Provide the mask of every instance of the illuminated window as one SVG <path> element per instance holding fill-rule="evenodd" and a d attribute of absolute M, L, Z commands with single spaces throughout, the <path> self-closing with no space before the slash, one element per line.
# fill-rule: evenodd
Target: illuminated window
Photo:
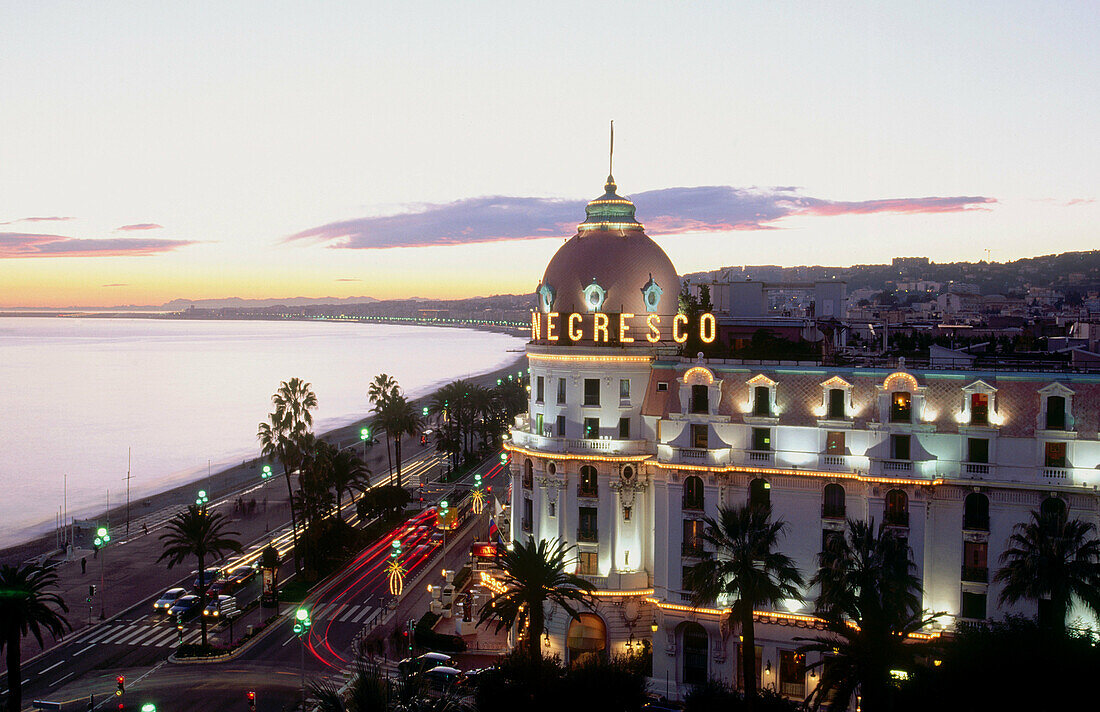
<path fill-rule="evenodd" d="M 708 385 L 691 385 L 691 395 L 690 412 L 694 414 L 704 414 L 708 413 L 709 407 Z"/>
<path fill-rule="evenodd" d="M 709 446 L 708 432 L 709 428 L 704 424 L 691 424 L 692 447 L 700 449 L 707 449 Z"/>
<path fill-rule="evenodd" d="M 900 391 L 891 393 L 891 403 L 890 422 L 911 422 L 912 416 L 912 412 L 911 393 L 903 391 Z"/>
<path fill-rule="evenodd" d="M 828 431 L 826 437 L 826 454 L 830 455 L 839 456 L 846 454 L 845 435 L 844 431 Z"/>
<path fill-rule="evenodd" d="M 593 542 L 598 540 L 597 518 L 598 510 L 594 507 L 579 507 L 579 518 L 578 541 Z"/>
<path fill-rule="evenodd" d="M 988 583 L 988 543 L 981 541 L 964 541 L 963 565 L 961 577 L 964 582 Z"/>
<path fill-rule="evenodd" d="M 772 415 L 770 388 L 766 386 L 756 386 L 754 390 L 753 415 L 765 417 Z"/>
<path fill-rule="evenodd" d="M 544 401 L 544 376 L 538 376 L 536 380 L 536 402 L 541 403 Z"/>
<path fill-rule="evenodd" d="M 632 515 L 632 506 L 624 506 L 622 510 L 623 514 L 623 522 L 630 522 Z"/>
<path fill-rule="evenodd" d="M 771 451 L 771 430 L 768 428 L 752 428 L 752 451 Z"/>
<path fill-rule="evenodd" d="M 697 476 L 690 476 L 684 479 L 682 501 L 682 509 L 689 510 L 702 510 L 704 507 L 704 495 L 703 482 L 701 478 Z"/>
<path fill-rule="evenodd" d="M 897 489 L 892 489 L 887 494 L 885 500 L 884 523 L 890 526 L 908 527 L 909 521 L 908 500 L 907 495 L 903 490 Z"/>
<path fill-rule="evenodd" d="M 827 417 L 831 419 L 843 419 L 847 417 L 845 405 L 846 393 L 845 389 L 833 388 L 828 391 L 828 406 Z"/>
<path fill-rule="evenodd" d="M 598 439 L 599 435 L 599 417 L 590 417 L 583 420 L 584 433 L 583 435 L 584 439 Z"/>
<path fill-rule="evenodd" d="M 600 406 L 600 379 L 596 378 L 594 379 L 586 378 L 584 381 L 584 397 L 583 406 Z"/>
<path fill-rule="evenodd" d="M 623 417 L 619 419 L 618 428 L 618 438 L 625 440 L 630 439 L 630 417 Z"/>
<path fill-rule="evenodd" d="M 595 467 L 589 465 L 581 466 L 580 473 L 580 478 L 578 494 L 581 496 L 592 497 L 598 496 L 598 480 L 597 471 Z"/>
<path fill-rule="evenodd" d="M 1066 468 L 1066 442 L 1047 442 L 1045 445 L 1045 456 L 1044 463 L 1046 467 L 1059 468 Z"/>
<path fill-rule="evenodd" d="M 963 528 L 968 530 L 989 531 L 989 501 L 987 496 L 981 493 L 971 493 L 966 498 L 964 502 L 964 519 Z"/>
<path fill-rule="evenodd" d="M 562 377 L 557 380 L 557 404 L 562 405 L 566 404 L 566 380 Z"/>
<path fill-rule="evenodd" d="M 541 413 L 536 413 L 536 432 L 541 435 L 544 434 L 544 415 Z"/>
<path fill-rule="evenodd" d="M 749 491 L 749 506 L 770 509 L 770 493 L 771 485 L 765 480 L 761 478 L 757 478 L 750 482 Z"/>
<path fill-rule="evenodd" d="M 701 557 L 703 554 L 703 544 L 704 522 L 700 520 L 690 519 L 684 519 L 683 525 L 682 555 L 689 557 Z"/>
<path fill-rule="evenodd" d="M 578 555 L 578 562 L 577 573 L 580 575 L 598 575 L 598 552 L 580 552 Z"/>
<path fill-rule="evenodd" d="M 800 700 L 805 697 L 805 680 L 806 674 L 805 655 L 792 650 L 779 650 L 779 694 L 796 698 Z"/>
<path fill-rule="evenodd" d="M 970 424 L 984 426 L 989 424 L 989 398 L 988 394 L 982 393 L 972 393 L 970 399 Z"/>
<path fill-rule="evenodd" d="M 825 518 L 838 518 L 843 519 L 845 516 L 845 490 L 841 485 L 834 483 L 830 483 L 825 486 L 823 494 L 822 516 Z"/>
<path fill-rule="evenodd" d="M 973 463 L 985 464 L 989 462 L 989 440 L 986 438 L 967 438 L 967 454 L 968 462 Z"/>

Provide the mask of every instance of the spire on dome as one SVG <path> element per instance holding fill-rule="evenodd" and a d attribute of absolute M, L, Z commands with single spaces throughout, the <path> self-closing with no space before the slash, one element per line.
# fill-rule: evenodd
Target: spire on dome
<path fill-rule="evenodd" d="M 577 227 L 581 232 L 600 229 L 641 230 L 645 227 L 635 219 L 635 205 L 628 199 L 617 195 L 617 187 L 613 175 L 614 128 L 612 119 L 610 129 L 609 174 L 604 187 L 606 192 L 600 197 L 589 202 L 586 208 L 586 219 Z"/>

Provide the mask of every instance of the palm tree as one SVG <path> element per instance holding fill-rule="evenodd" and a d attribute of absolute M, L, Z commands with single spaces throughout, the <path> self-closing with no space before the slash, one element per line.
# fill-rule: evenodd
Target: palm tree
<path fill-rule="evenodd" d="M 922 647 L 906 641 L 912 634 L 931 624 L 941 613 L 925 615 L 921 607 L 921 588 L 907 543 L 888 528 L 857 520 L 849 520 L 847 536 L 832 538 L 819 557 L 819 567 L 809 584 L 821 586 L 815 609 L 826 621 L 827 636 L 795 639 L 809 642 L 799 652 L 815 652 L 828 657 L 828 664 L 816 663 L 822 667 L 820 681 L 810 697 L 813 709 L 846 710 L 856 688 L 862 691 L 862 708 L 871 712 L 890 708 L 893 702 L 889 671 L 893 669 L 910 669 Z"/>
<path fill-rule="evenodd" d="M 44 629 L 56 638 L 72 628 L 68 620 L 55 608 L 67 613 L 68 609 L 61 596 L 49 589 L 57 586 L 57 572 L 52 568 L 30 564 L 19 567 L 5 565 L 0 568 L 0 651 L 7 647 L 8 710 L 16 712 L 22 708 L 21 639 L 29 634 L 34 636 L 40 647 L 44 647 L 42 633 Z"/>
<path fill-rule="evenodd" d="M 260 423 L 257 436 L 261 444 L 261 456 L 278 459 L 283 467 L 291 511 L 296 570 L 300 570 L 297 534 L 297 516 L 291 479 L 291 473 L 300 467 L 305 454 L 304 449 L 306 436 L 311 435 L 312 419 L 311 410 L 317 408 L 317 399 L 310 385 L 298 378 L 282 382 L 272 398 L 275 409 L 268 416 L 268 421 Z"/>
<path fill-rule="evenodd" d="M 389 399 L 375 406 L 376 416 L 375 423 L 380 427 L 385 430 L 394 447 L 394 458 L 396 462 L 396 485 L 401 487 L 401 440 L 403 436 L 417 434 L 421 426 L 421 417 L 412 404 L 401 393 L 396 393 Z"/>
<path fill-rule="evenodd" d="M 400 388 L 396 380 L 387 374 L 379 373 L 371 382 L 368 388 L 368 399 L 376 411 L 391 399 L 400 393 Z M 386 441 L 386 450 L 390 474 L 392 478 L 393 464 L 389 442 Z"/>
<path fill-rule="evenodd" d="M 166 525 L 167 531 L 159 536 L 165 547 L 157 562 L 168 559 L 168 569 L 172 568 L 191 556 L 197 557 L 199 572 L 199 600 L 200 612 L 205 609 L 208 583 L 205 576 L 207 558 L 217 559 L 230 552 L 240 552 L 242 547 L 236 539 L 231 538 L 239 533 L 224 530 L 228 522 L 221 514 L 208 512 L 205 507 L 190 504 L 187 509 L 169 520 Z M 206 617 L 201 615 L 201 645 L 207 646 L 207 634 Z"/>
<path fill-rule="evenodd" d="M 1078 519 L 1068 520 L 1061 514 L 1041 514 L 1032 510 L 1030 521 L 1017 524 L 1008 542 L 1009 546 L 1000 557 L 1002 568 L 996 572 L 995 581 L 1005 583 L 998 600 L 1002 603 L 1014 603 L 1022 599 L 1036 600 L 1039 605 L 1039 622 L 1054 629 L 1059 634 L 1065 634 L 1065 619 L 1073 599 L 1077 598 L 1093 611 L 1100 614 L 1100 541 L 1096 537 L 1096 526 Z"/>
<path fill-rule="evenodd" d="M 481 610 L 478 625 L 490 619 L 496 619 L 496 632 L 515 624 L 522 632 L 525 628 L 528 653 L 532 662 L 541 660 L 541 638 L 545 625 L 544 604 L 548 602 L 561 606 L 572 618 L 578 615 L 573 603 L 591 607 L 591 593 L 594 588 L 590 582 L 564 570 L 575 560 L 566 558 L 572 547 L 568 547 L 560 540 L 541 540 L 536 542 L 530 537 L 526 544 L 517 542 L 512 550 L 505 550 L 499 559 L 505 591 L 494 596 Z"/>
<path fill-rule="evenodd" d="M 801 600 L 802 577 L 792 559 L 776 550 L 780 538 L 787 526 L 782 520 L 772 521 L 770 508 L 746 505 L 739 507 L 721 507 L 717 519 L 706 518 L 701 539 L 714 548 L 714 553 L 707 552 L 705 560 L 689 569 L 685 588 L 691 589 L 693 602 L 696 606 L 715 603 L 721 595 L 728 600 L 730 608 L 730 624 L 740 625 L 743 641 L 741 658 L 747 707 L 753 706 L 756 695 L 754 611 L 757 607 L 773 607 L 788 599 Z"/>
<path fill-rule="evenodd" d="M 350 448 L 346 450 L 336 450 L 330 459 L 329 463 L 330 469 L 328 473 L 330 484 L 335 489 L 336 501 L 336 512 L 340 512 L 342 508 L 342 493 L 347 492 L 349 496 L 353 496 L 356 490 L 363 491 L 369 486 L 369 478 L 371 474 L 363 462 Z"/>

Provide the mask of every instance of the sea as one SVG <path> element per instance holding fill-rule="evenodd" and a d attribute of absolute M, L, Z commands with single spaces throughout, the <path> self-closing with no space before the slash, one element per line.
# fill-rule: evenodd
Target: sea
<path fill-rule="evenodd" d="M 54 530 L 59 516 L 88 517 L 125 502 L 128 475 L 131 501 L 206 477 L 210 473 L 259 455 L 256 428 L 271 410 L 271 397 L 281 381 L 297 377 L 311 383 L 319 402 L 314 414 L 316 433 L 351 423 L 369 414 L 368 383 L 378 372 L 393 375 L 409 398 L 429 394 L 445 382 L 494 370 L 516 361 L 525 339 L 474 329 L 319 321 L 179 320 L 165 319 L 63 317 L 0 317 L 0 546 L 9 546 Z"/>

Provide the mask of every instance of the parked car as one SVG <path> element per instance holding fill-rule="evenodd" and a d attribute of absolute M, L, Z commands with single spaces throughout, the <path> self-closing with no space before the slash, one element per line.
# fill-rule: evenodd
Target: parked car
<path fill-rule="evenodd" d="M 229 588 L 236 588 L 242 586 L 252 579 L 256 574 L 256 570 L 250 566 L 240 566 L 227 573 L 226 580 Z"/>
<path fill-rule="evenodd" d="M 163 593 L 153 604 L 154 613 L 167 613 L 172 606 L 176 601 L 187 593 L 186 588 L 172 588 Z"/>
<path fill-rule="evenodd" d="M 440 665 L 432 668 L 422 673 L 421 677 L 431 689 L 440 690 L 445 690 L 457 685 L 460 685 L 463 675 L 462 671 L 452 667 L 444 665 Z"/>
<path fill-rule="evenodd" d="M 216 618 L 220 617 L 223 606 L 223 604 L 229 601 L 232 597 L 228 595 L 219 595 L 209 600 L 201 615 L 209 617 Z"/>
<path fill-rule="evenodd" d="M 174 617 L 178 616 L 184 619 L 190 618 L 199 612 L 199 596 L 190 594 L 181 597 L 173 604 L 169 610 L 169 614 Z"/>
<path fill-rule="evenodd" d="M 398 668 L 401 673 L 405 675 L 410 675 L 420 673 L 431 669 L 438 666 L 449 664 L 452 660 L 451 656 L 442 653 L 430 652 L 421 655 L 415 658 L 407 658 L 403 660 L 398 664 Z"/>

